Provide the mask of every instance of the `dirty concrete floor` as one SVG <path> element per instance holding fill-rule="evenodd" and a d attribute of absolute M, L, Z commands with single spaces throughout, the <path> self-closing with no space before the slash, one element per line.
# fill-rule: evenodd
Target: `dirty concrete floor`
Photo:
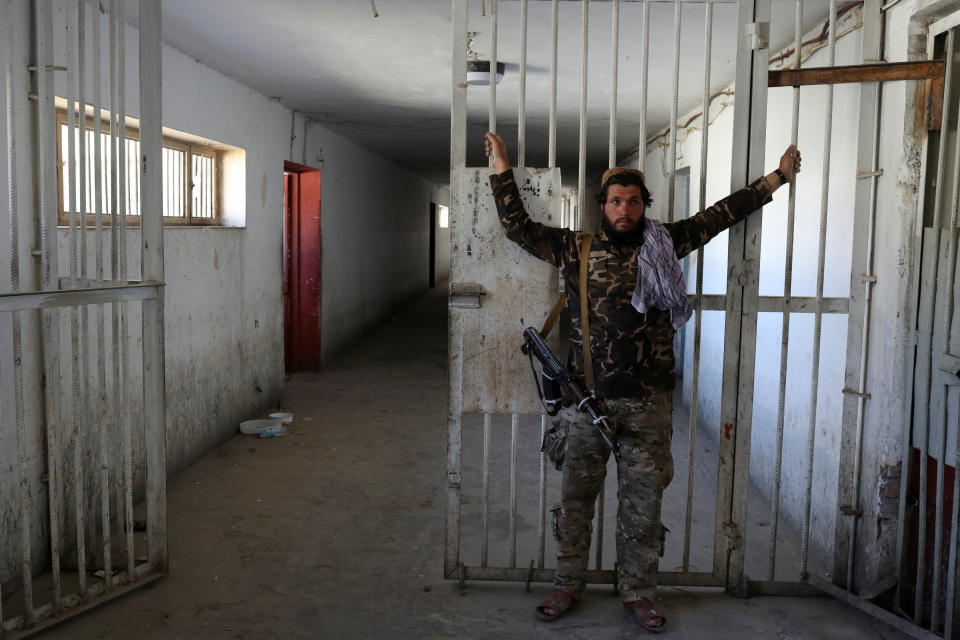
<path fill-rule="evenodd" d="M 47 631 L 41 637 L 63 639 L 221 639 L 396 638 L 523 639 L 640 638 L 648 635 L 627 618 L 608 586 L 593 587 L 576 611 L 551 625 L 534 620 L 533 607 L 550 589 L 536 584 L 530 594 L 518 583 L 469 583 L 466 596 L 442 577 L 446 430 L 446 363 L 445 298 L 439 287 L 391 320 L 319 374 L 294 375 L 287 385 L 284 406 L 296 414 L 291 436 L 262 440 L 236 435 L 169 482 L 170 575 L 161 581 Z M 896 639 L 906 637 L 854 609 L 828 598 L 757 597 L 741 601 L 716 590 L 663 588 L 662 605 L 671 617 L 667 637 L 690 639 Z"/>

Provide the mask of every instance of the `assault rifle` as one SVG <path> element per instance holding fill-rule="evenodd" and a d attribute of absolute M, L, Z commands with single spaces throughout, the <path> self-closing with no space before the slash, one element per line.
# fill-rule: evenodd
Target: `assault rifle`
<path fill-rule="evenodd" d="M 595 425 L 600 435 L 613 452 L 616 458 L 620 458 L 620 444 L 613 439 L 613 432 L 606 417 L 601 414 L 596 398 L 589 390 L 582 389 L 560 362 L 543 340 L 539 332 L 531 326 L 523 331 L 524 343 L 521 348 L 522 352 L 529 356 L 532 371 L 536 382 L 536 372 L 533 365 L 533 357 L 537 358 L 542 366 L 541 376 L 544 388 L 537 382 L 538 394 L 548 415 L 554 416 L 559 410 L 559 404 L 565 392 L 576 403 L 577 409 L 587 416 L 591 423 Z"/>

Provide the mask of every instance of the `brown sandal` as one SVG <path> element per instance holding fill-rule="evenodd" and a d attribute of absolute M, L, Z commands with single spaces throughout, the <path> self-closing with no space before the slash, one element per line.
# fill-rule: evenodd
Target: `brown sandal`
<path fill-rule="evenodd" d="M 539 620 L 546 621 L 551 621 L 555 620 L 565 613 L 577 603 L 582 596 L 582 592 L 571 589 L 557 588 L 536 606 L 536 616 Z M 554 612 L 548 614 L 548 610 Z"/>
<path fill-rule="evenodd" d="M 654 633 L 661 633 L 665 631 L 667 618 L 655 609 L 653 604 L 648 598 L 642 598 L 637 600 L 624 603 L 624 607 L 633 614 L 634 617 L 641 626 L 648 631 Z"/>

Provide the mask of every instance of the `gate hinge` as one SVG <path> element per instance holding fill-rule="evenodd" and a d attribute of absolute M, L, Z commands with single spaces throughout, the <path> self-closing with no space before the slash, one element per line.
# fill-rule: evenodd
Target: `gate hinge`
<path fill-rule="evenodd" d="M 868 274 L 861 274 L 861 281 L 865 283 L 876 283 L 878 280 L 876 275 Z"/>
<path fill-rule="evenodd" d="M 846 516 L 850 516 L 861 517 L 863 514 L 863 510 L 859 508 L 855 508 L 849 505 L 845 505 L 840 508 L 841 513 Z"/>
<path fill-rule="evenodd" d="M 850 388 L 845 388 L 842 390 L 842 394 L 849 395 L 866 399 L 870 399 L 872 398 L 871 394 L 867 393 L 862 393 Z"/>
<path fill-rule="evenodd" d="M 876 171 L 860 172 L 856 173 L 856 179 L 861 180 L 859 179 L 864 179 L 874 177 L 879 177 L 884 175 L 884 171 L 881 169 Z"/>
<path fill-rule="evenodd" d="M 743 545 L 743 538 L 740 532 L 739 526 L 734 521 L 728 521 L 724 523 L 723 528 L 724 535 L 728 541 L 728 550 L 731 550 L 739 548 Z"/>
<path fill-rule="evenodd" d="M 769 44 L 769 36 L 770 26 L 769 22 L 755 22 L 746 24 L 746 36 L 749 41 L 751 50 L 760 50 L 768 48 Z"/>

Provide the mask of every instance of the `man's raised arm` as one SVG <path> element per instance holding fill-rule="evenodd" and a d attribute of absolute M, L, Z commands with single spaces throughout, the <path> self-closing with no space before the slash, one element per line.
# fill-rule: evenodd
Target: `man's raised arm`
<path fill-rule="evenodd" d="M 563 260 L 564 252 L 575 244 L 575 234 L 568 230 L 550 227 L 531 220 L 523 205 L 508 157 L 505 140 L 495 134 L 487 133 L 485 137 L 486 154 L 492 158 L 494 174 L 489 178 L 501 223 L 508 238 L 536 257 L 559 267 Z"/>

